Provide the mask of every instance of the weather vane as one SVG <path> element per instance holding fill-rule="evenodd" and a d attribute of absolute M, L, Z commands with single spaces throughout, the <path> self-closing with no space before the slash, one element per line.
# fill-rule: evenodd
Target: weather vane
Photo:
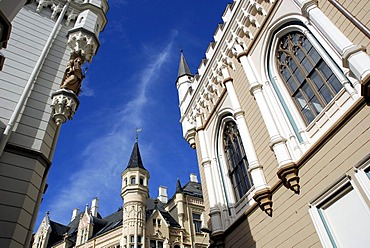
<path fill-rule="evenodd" d="M 140 131 L 141 133 L 142 129 L 143 128 L 136 128 L 135 131 L 136 135 L 135 136 L 135 141 L 138 142 L 138 135 Z"/>

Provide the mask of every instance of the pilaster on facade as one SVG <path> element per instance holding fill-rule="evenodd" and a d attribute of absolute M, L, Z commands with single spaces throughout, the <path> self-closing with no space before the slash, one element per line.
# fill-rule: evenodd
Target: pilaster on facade
<path fill-rule="evenodd" d="M 234 117 L 237 123 L 243 145 L 245 148 L 245 152 L 248 159 L 249 166 L 248 171 L 250 172 L 255 190 L 254 197 L 253 197 L 257 202 L 262 210 L 265 211 L 270 217 L 272 214 L 272 202 L 271 198 L 270 189 L 267 184 L 263 170 L 263 167 L 260 162 L 255 151 L 254 146 L 247 124 L 246 120 L 244 116 L 244 111 L 242 111 L 235 89 L 233 85 L 233 80 L 230 75 L 228 66 L 224 65 L 221 68 L 221 74 L 224 79 L 223 82 L 227 90 L 232 106 L 234 113 Z"/>
<path fill-rule="evenodd" d="M 299 0 L 293 0 L 298 6 L 301 10 L 303 15 L 311 21 L 329 41 L 333 46 L 336 51 L 341 55 L 342 59 L 342 64 L 344 68 L 349 68 L 354 75 L 361 83 L 361 85 L 368 85 L 370 78 L 370 59 L 369 55 L 365 52 L 365 48 L 351 42 L 331 21 L 320 9 L 317 4 L 317 1 Z"/>

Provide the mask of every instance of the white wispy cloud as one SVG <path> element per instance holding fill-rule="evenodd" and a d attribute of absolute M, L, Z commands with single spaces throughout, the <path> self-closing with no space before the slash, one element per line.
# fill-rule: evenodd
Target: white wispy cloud
<path fill-rule="evenodd" d="M 94 140 L 88 144 L 81 154 L 80 161 L 80 165 L 76 166 L 76 171 L 70 172 L 70 176 L 66 180 L 65 186 L 60 190 L 58 195 L 52 196 L 54 199 L 48 207 L 53 220 L 63 223 L 68 223 L 72 209 L 77 207 L 82 208 L 86 203 L 90 203 L 92 199 L 97 195 L 100 199 L 100 211 L 105 215 L 111 213 L 115 208 L 121 204 L 119 193 L 120 189 L 117 178 L 120 178 L 120 174 L 125 167 L 127 162 L 130 155 L 133 144 L 133 132 L 135 127 L 142 127 L 146 122 L 145 116 L 146 106 L 150 100 L 151 96 L 147 91 L 158 78 L 162 66 L 168 61 L 175 36 L 173 33 L 169 42 L 163 49 L 154 53 L 155 49 L 149 55 L 150 61 L 142 67 L 142 71 L 138 72 L 139 78 L 134 80 L 137 87 L 131 90 L 136 92 L 132 98 L 121 106 L 117 106 L 117 114 L 107 117 L 110 121 L 106 124 L 111 126 L 104 130 L 110 130 L 99 134 L 96 130 L 92 130 L 92 135 L 97 136 Z M 145 145 L 140 147 L 145 153 Z M 148 47 L 142 50 L 148 51 Z M 148 150 L 151 149 L 149 144 Z"/>

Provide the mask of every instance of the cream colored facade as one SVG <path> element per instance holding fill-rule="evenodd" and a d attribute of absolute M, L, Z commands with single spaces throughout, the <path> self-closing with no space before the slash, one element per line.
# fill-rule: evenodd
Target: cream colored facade
<path fill-rule="evenodd" d="M 98 212 L 98 199 L 94 198 L 90 207 L 86 206 L 84 212 L 78 213 L 78 209 L 73 210 L 71 222 L 66 225 L 54 222 L 47 213 L 34 236 L 32 248 L 42 248 L 51 247 L 55 248 L 80 247 L 141 248 L 204 248 L 209 246 L 209 234 L 200 230 L 205 224 L 203 218 L 205 209 L 203 199 L 201 186 L 195 174 L 191 174 L 189 182 L 182 187 L 179 180 L 177 182 L 176 193 L 168 200 L 167 189 L 164 185 L 160 187 L 157 199 L 150 198 L 148 189 L 150 174 L 143 166 L 137 141 L 136 142 L 128 165 L 122 174 L 122 189 L 121 194 L 124 204 L 117 211 L 103 218 Z"/>
<path fill-rule="evenodd" d="M 370 58 L 368 54 L 370 43 L 369 19 L 370 3 L 366 1 L 303 1 L 299 0 L 269 1 L 239 1 L 228 4 L 222 17 L 223 23 L 215 30 L 214 41 L 209 46 L 196 75 L 192 75 L 182 54 L 177 82 L 183 134 L 189 145 L 197 150 L 200 173 L 202 181 L 212 247 L 367 247 L 366 233 L 370 226 L 370 155 L 369 151 L 370 133 L 369 85 L 370 81 Z"/>

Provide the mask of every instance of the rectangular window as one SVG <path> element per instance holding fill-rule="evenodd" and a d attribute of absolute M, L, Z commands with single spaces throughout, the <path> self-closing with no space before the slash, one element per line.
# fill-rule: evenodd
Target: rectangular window
<path fill-rule="evenodd" d="M 134 237 L 134 235 L 131 235 L 130 237 L 130 241 L 131 243 L 135 242 Z"/>
<path fill-rule="evenodd" d="M 131 177 L 130 179 L 130 183 L 133 184 L 137 183 L 136 182 L 135 177 Z"/>
<path fill-rule="evenodd" d="M 137 238 L 137 242 L 140 243 L 141 243 L 141 236 L 138 235 Z"/>
<path fill-rule="evenodd" d="M 150 244 L 149 248 L 163 248 L 163 241 L 155 240 L 150 240 Z"/>
<path fill-rule="evenodd" d="M 192 213 L 194 214 L 192 214 L 194 227 L 196 233 L 201 233 L 201 223 L 202 225 L 201 219 L 201 215 L 199 214 Z"/>
<path fill-rule="evenodd" d="M 156 226 L 156 219 L 153 219 L 153 226 Z"/>
<path fill-rule="evenodd" d="M 161 241 L 157 241 L 157 248 L 163 248 L 163 242 Z"/>
<path fill-rule="evenodd" d="M 139 182 L 141 185 L 144 185 L 144 178 L 140 177 Z"/>
<path fill-rule="evenodd" d="M 340 183 L 328 191 L 323 193 L 321 197 L 317 198 L 313 203 L 309 211 L 319 235 L 320 239 L 324 246 L 335 247 L 368 247 L 369 242 L 367 236 L 370 229 L 370 210 L 364 202 L 360 195 L 346 176 Z"/>
<path fill-rule="evenodd" d="M 156 241 L 154 240 L 150 240 L 150 248 L 156 248 Z"/>
<path fill-rule="evenodd" d="M 161 220 L 159 219 L 158 218 L 157 223 L 158 227 L 162 226 L 161 225 Z"/>

